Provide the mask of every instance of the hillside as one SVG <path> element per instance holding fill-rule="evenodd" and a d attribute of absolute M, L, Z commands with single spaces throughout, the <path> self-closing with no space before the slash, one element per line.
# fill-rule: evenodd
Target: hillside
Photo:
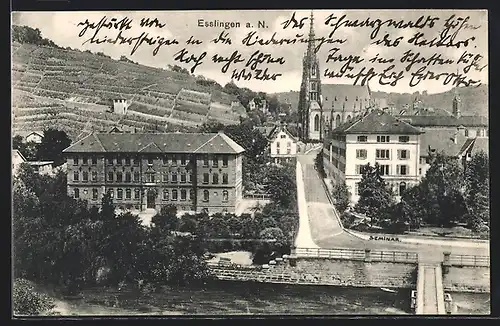
<path fill-rule="evenodd" d="M 51 46 L 20 43 L 14 41 L 12 45 L 12 63 L 13 133 L 20 130 L 40 130 L 50 126 L 64 130 L 73 138 L 85 129 L 104 131 L 115 125 L 147 131 L 170 131 L 195 129 L 204 122 L 215 121 L 225 124 L 238 124 L 241 117 L 246 117 L 245 108 L 237 101 L 235 96 L 225 93 L 219 85 L 213 85 L 182 72 L 177 72 L 144 66 L 124 60 L 114 60 L 104 55 Z M 112 105 L 112 99 L 123 98 L 130 100 L 131 104 L 126 115 L 120 115 L 108 112 Z"/>
<path fill-rule="evenodd" d="M 462 115 L 478 115 L 488 117 L 488 85 L 482 85 L 478 87 L 460 87 L 459 92 L 462 102 Z M 452 102 L 455 92 L 451 90 L 446 92 L 433 94 L 421 94 L 417 96 L 422 102 L 424 107 L 446 110 L 451 113 L 452 107 Z M 387 103 L 392 104 L 398 110 L 403 109 L 407 104 L 411 105 L 417 94 L 401 93 L 371 92 L 374 99 L 385 99 Z M 288 102 L 292 104 L 292 110 L 297 110 L 298 102 L 299 92 L 295 91 L 289 91 L 291 92 L 275 93 L 280 102 Z"/>

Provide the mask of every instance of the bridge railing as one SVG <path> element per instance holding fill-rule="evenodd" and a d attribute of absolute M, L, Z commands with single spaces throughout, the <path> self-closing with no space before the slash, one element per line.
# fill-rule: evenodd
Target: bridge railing
<path fill-rule="evenodd" d="M 335 248 L 331 249 L 317 248 L 295 248 L 291 250 L 292 256 L 300 257 L 323 258 L 337 259 L 356 260 L 379 262 L 418 263 L 418 253 L 413 252 L 395 251 L 374 251 L 367 249 L 353 249 Z"/>
<path fill-rule="evenodd" d="M 488 256 L 466 255 L 463 255 L 451 254 L 453 255 L 449 255 L 449 262 L 448 264 L 452 266 L 462 266 L 483 267 L 489 267 L 490 265 L 490 257 Z M 445 260 L 446 262 L 446 258 L 445 256 Z"/>

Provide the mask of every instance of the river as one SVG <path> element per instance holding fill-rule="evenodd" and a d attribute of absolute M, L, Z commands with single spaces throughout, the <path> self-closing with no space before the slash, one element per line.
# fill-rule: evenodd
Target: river
<path fill-rule="evenodd" d="M 402 290 L 392 293 L 376 288 L 349 288 L 345 287 L 268 284 L 221 281 L 198 287 L 165 287 L 154 293 L 143 293 L 138 291 L 95 288 L 83 290 L 79 296 L 71 298 L 62 296 L 53 291 L 49 294 L 56 298 L 56 310 L 62 315 L 235 315 L 392 315 L 400 315 L 411 314 L 409 307 L 409 290 Z M 457 314 L 490 314 L 489 294 L 468 294 L 458 293 L 452 295 L 457 303 Z"/>

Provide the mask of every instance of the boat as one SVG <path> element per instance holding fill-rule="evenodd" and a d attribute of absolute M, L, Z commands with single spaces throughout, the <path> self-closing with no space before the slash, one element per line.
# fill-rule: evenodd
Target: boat
<path fill-rule="evenodd" d="M 392 289 L 384 288 L 380 288 L 382 291 L 390 293 L 397 293 L 397 291 Z"/>

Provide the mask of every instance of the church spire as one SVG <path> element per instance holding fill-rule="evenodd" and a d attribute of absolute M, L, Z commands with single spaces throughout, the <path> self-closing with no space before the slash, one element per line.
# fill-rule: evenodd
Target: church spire
<path fill-rule="evenodd" d="M 314 23 L 314 19 L 313 12 L 311 9 L 310 20 L 310 29 L 309 34 L 308 49 L 308 53 L 312 53 L 314 50 L 315 40 Z"/>

